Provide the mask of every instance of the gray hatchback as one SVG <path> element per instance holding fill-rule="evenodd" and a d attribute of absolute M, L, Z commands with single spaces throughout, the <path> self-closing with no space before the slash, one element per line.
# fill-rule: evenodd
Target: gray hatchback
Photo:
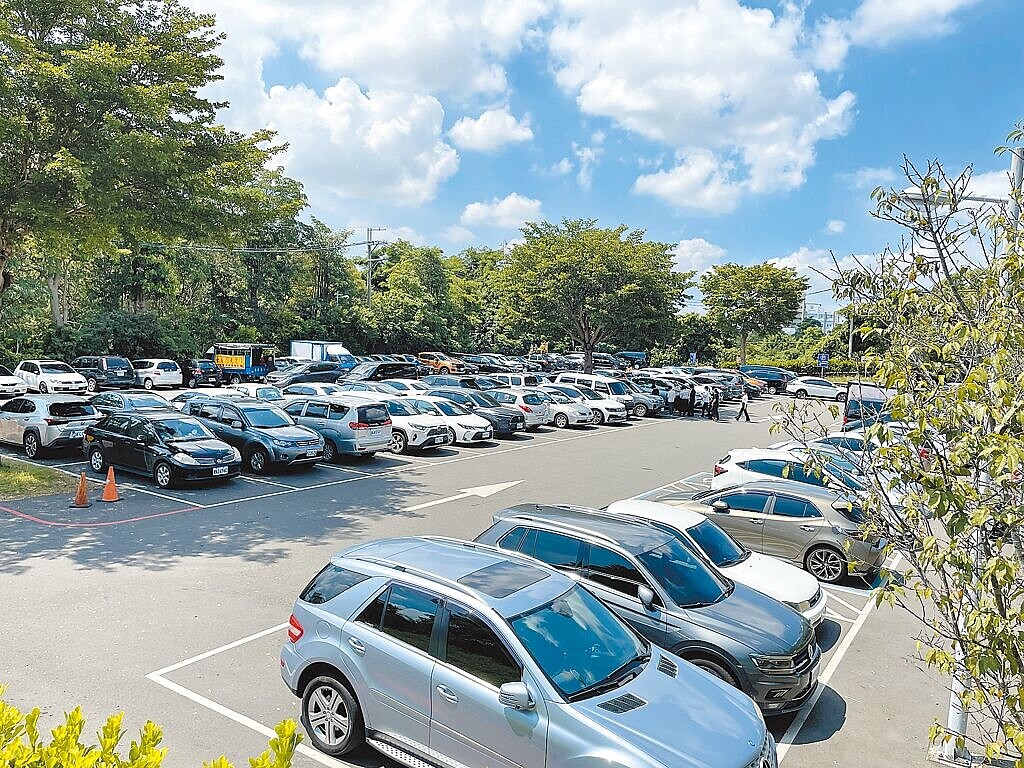
<path fill-rule="evenodd" d="M 641 521 L 617 518 L 584 507 L 520 505 L 496 514 L 494 525 L 478 537 L 476 541 L 527 554 L 575 577 L 648 639 L 750 695 L 766 714 L 780 714 L 801 708 L 816 687 L 821 654 L 812 626 L 797 612 L 770 597 L 727 578 L 696 553 L 684 546 L 673 534 Z"/>
<path fill-rule="evenodd" d="M 365 742 L 407 767 L 557 768 L 777 768 L 775 745 L 758 710 L 746 696 L 644 640 L 582 586 L 538 561 L 483 545 L 440 538 L 387 539 L 357 546 L 338 554 L 302 591 L 289 618 L 288 640 L 281 651 L 281 674 L 288 688 L 301 699 L 301 719 L 314 747 L 332 756 L 347 754 Z"/>

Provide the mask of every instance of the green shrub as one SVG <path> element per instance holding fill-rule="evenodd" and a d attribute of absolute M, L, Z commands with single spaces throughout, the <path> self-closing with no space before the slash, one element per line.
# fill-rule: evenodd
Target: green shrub
<path fill-rule="evenodd" d="M 131 742 L 126 756 L 120 753 L 118 747 L 125 734 L 122 724 L 123 713 L 111 715 L 97 735 L 97 743 L 86 745 L 81 740 L 85 720 L 79 707 L 65 714 L 64 722 L 51 731 L 50 741 L 42 739 L 38 729 L 40 710 L 36 708 L 26 715 L 2 699 L 4 689 L 0 686 L 0 766 L 7 768 L 159 768 L 168 750 L 160 747 L 163 735 L 160 727 L 148 721 L 140 731 L 140 740 Z M 296 749 L 302 737 L 294 720 L 284 720 L 275 729 L 277 737 L 270 740 L 268 749 L 259 756 L 249 760 L 251 768 L 290 768 Z M 231 763 L 223 755 L 209 763 L 204 763 L 205 768 L 231 768 Z"/>

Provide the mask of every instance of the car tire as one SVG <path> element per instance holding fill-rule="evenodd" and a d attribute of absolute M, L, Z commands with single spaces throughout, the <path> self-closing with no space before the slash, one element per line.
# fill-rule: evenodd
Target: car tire
<path fill-rule="evenodd" d="M 835 398 L 837 402 L 845 402 L 847 398 L 847 394 L 842 392 L 838 392 L 840 393 L 837 393 L 836 398 Z"/>
<path fill-rule="evenodd" d="M 154 467 L 153 473 L 154 481 L 159 488 L 164 489 L 171 487 L 173 484 L 173 471 L 169 463 L 161 461 L 157 463 Z"/>
<path fill-rule="evenodd" d="M 795 397 L 798 399 L 805 399 L 809 396 L 806 390 L 800 389 L 795 392 Z"/>
<path fill-rule="evenodd" d="M 637 418 L 645 418 L 648 414 L 649 410 L 647 404 L 639 403 L 634 406 L 632 413 Z"/>
<path fill-rule="evenodd" d="M 48 394 L 48 386 L 45 381 L 40 381 L 38 385 L 38 390 L 40 394 Z"/>
<path fill-rule="evenodd" d="M 442 367 L 438 369 L 438 374 L 441 375 L 450 375 L 451 371 L 450 368 L 446 367 Z"/>
<path fill-rule="evenodd" d="M 722 663 L 709 659 L 700 657 L 690 659 L 686 659 L 691 663 L 700 669 L 727 683 L 735 688 L 739 688 L 739 684 L 735 677 Z"/>
<path fill-rule="evenodd" d="M 832 584 L 837 583 L 847 575 L 847 559 L 838 549 L 828 546 L 817 546 L 808 551 L 804 559 L 804 565 L 806 570 L 822 582 Z"/>
<path fill-rule="evenodd" d="M 322 460 L 327 463 L 335 462 L 338 456 L 337 448 L 331 439 L 325 439 Z"/>
<path fill-rule="evenodd" d="M 90 468 L 97 473 L 101 473 L 106 467 L 106 462 L 102 450 L 99 446 L 94 446 L 90 449 L 88 457 Z"/>
<path fill-rule="evenodd" d="M 594 423 L 598 425 L 603 425 L 606 420 L 605 415 L 602 410 L 598 409 L 593 409 L 594 419 Z"/>
<path fill-rule="evenodd" d="M 395 454 L 405 454 L 408 450 L 408 440 L 404 433 L 399 430 L 393 430 L 389 450 Z"/>
<path fill-rule="evenodd" d="M 454 428 L 448 427 L 448 445 L 455 445 L 457 437 L 456 433 Z"/>
<path fill-rule="evenodd" d="M 237 375 L 232 375 L 229 379 L 229 384 L 233 386 L 237 385 L 241 383 L 241 377 Z"/>
<path fill-rule="evenodd" d="M 360 705 L 351 692 L 337 679 L 327 676 L 318 676 L 309 682 L 302 694 L 301 712 L 300 719 L 312 743 L 319 751 L 334 757 L 339 757 L 349 753 L 362 746 L 365 740 L 365 727 Z"/>
<path fill-rule="evenodd" d="M 154 383 L 152 379 L 146 378 L 143 383 L 144 389 L 149 390 L 154 389 Z"/>
<path fill-rule="evenodd" d="M 554 426 L 560 429 L 564 429 L 568 427 L 569 421 L 568 417 L 562 413 L 557 413 L 554 418 Z"/>
<path fill-rule="evenodd" d="M 188 388 L 192 389 L 196 389 L 198 387 L 198 383 L 197 379 L 193 376 L 188 379 L 187 384 Z"/>
<path fill-rule="evenodd" d="M 97 392 L 97 379 L 89 377 L 91 378 L 87 378 L 86 385 L 86 392 Z"/>
<path fill-rule="evenodd" d="M 779 391 L 777 387 L 773 385 L 768 385 L 766 389 L 768 395 L 776 395 Z"/>
<path fill-rule="evenodd" d="M 24 434 L 23 439 L 23 447 L 26 457 L 30 459 L 34 459 L 39 455 L 40 449 L 39 439 L 38 435 L 34 432 L 29 431 Z"/>
<path fill-rule="evenodd" d="M 265 448 L 257 446 L 248 453 L 246 461 L 247 466 L 254 474 L 262 474 L 266 472 L 270 463 L 270 457 Z"/>

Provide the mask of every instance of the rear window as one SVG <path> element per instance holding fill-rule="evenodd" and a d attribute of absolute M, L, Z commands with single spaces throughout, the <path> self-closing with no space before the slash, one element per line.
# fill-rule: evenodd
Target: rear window
<path fill-rule="evenodd" d="M 540 396 L 534 393 L 530 393 L 523 396 L 523 403 L 530 405 L 539 405 L 544 402 Z"/>
<path fill-rule="evenodd" d="M 89 403 L 67 402 L 55 402 L 50 404 L 48 409 L 50 416 L 68 418 L 90 416 L 98 415 L 96 409 Z"/>
<path fill-rule="evenodd" d="M 299 599 L 309 604 L 320 604 L 328 602 L 350 588 L 366 580 L 368 576 L 337 566 L 331 563 L 318 573 L 301 592 Z"/>
<path fill-rule="evenodd" d="M 168 371 L 178 371 L 178 365 L 173 362 L 162 362 L 156 366 L 159 370 Z"/>
<path fill-rule="evenodd" d="M 132 367 L 130 362 L 126 358 L 118 357 L 110 357 L 105 359 L 106 367 L 109 369 L 127 369 Z"/>
<path fill-rule="evenodd" d="M 201 360 L 197 362 L 197 367 L 202 370 L 210 370 L 215 369 L 216 366 L 214 362 L 205 360 Z"/>
<path fill-rule="evenodd" d="M 382 405 L 371 405 L 369 406 L 360 406 L 358 410 L 359 418 L 359 422 L 370 424 L 384 424 L 390 421 L 390 416 L 386 407 Z"/>
<path fill-rule="evenodd" d="M 149 360 L 136 360 L 132 362 L 132 366 L 137 369 L 148 369 L 153 367 L 153 361 Z"/>

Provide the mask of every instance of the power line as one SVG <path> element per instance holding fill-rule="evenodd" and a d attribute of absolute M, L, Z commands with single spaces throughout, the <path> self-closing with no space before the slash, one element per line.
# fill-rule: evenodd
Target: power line
<path fill-rule="evenodd" d="M 183 245 L 147 242 L 138 243 L 143 247 L 150 247 L 162 250 L 183 250 L 199 252 L 239 254 L 245 253 L 264 254 L 280 254 L 307 253 L 317 251 L 332 251 L 356 246 L 373 245 L 379 244 L 379 241 L 375 242 L 360 241 L 358 242 L 348 242 L 331 245 L 271 249 L 267 248 L 236 248 L 212 246 Z"/>

